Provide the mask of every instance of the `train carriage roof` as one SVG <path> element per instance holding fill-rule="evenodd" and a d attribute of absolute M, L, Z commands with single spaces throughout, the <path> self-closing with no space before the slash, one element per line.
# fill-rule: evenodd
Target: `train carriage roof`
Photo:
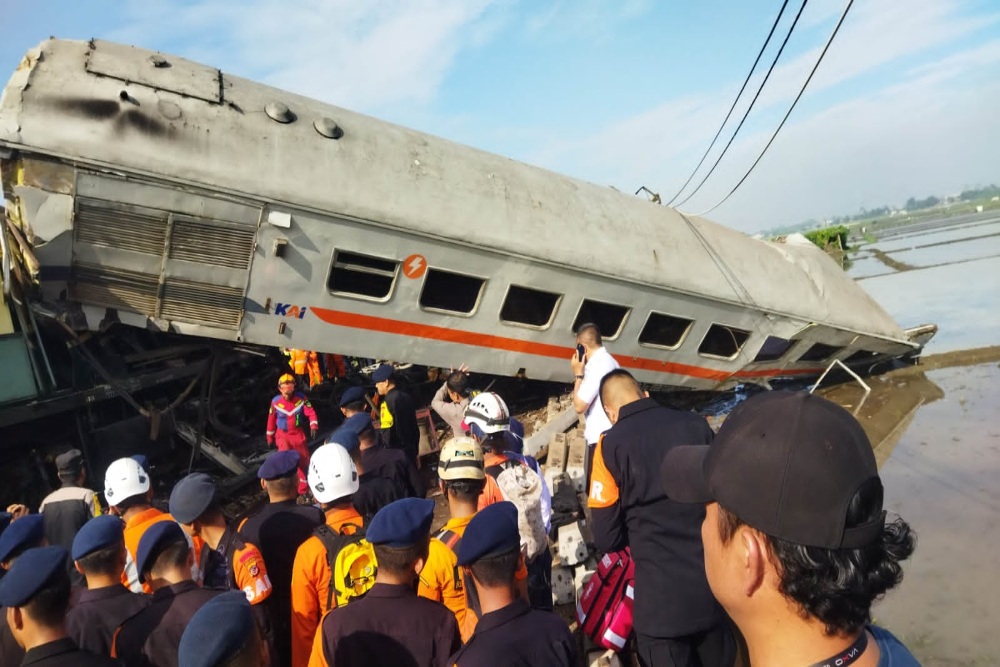
<path fill-rule="evenodd" d="M 656 285 L 892 339 L 905 341 L 905 335 L 893 319 L 829 258 L 815 246 L 772 243 L 628 195 L 233 76 L 177 57 L 102 41 L 47 40 L 30 53 L 12 77 L 0 102 L 0 144 L 245 195 L 262 202 L 276 202 L 362 219 L 439 238 L 456 238 L 501 252 L 569 266 L 644 284 Z M 324 118 L 333 120 L 344 132 L 338 139 L 324 137 L 313 125 Z M 277 102 L 288 106 L 293 122 L 277 123 L 264 109 Z"/>

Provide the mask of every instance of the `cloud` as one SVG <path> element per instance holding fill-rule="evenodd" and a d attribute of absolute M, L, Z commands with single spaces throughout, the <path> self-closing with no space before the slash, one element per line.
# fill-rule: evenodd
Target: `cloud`
<path fill-rule="evenodd" d="M 460 51 L 483 43 L 496 28 L 497 0 L 365 0 L 303 0 L 292 4 L 278 0 L 206 0 L 194 3 L 136 0 L 127 4 L 125 25 L 110 38 L 184 53 L 187 57 L 219 67 L 230 74 L 250 78 L 341 106 L 374 114 L 401 105 L 425 105 L 433 100 Z"/>
<path fill-rule="evenodd" d="M 995 86 L 985 86 L 956 93 L 947 88 L 956 76 L 995 62 L 993 46 L 973 47 L 933 63 L 915 66 L 911 62 L 996 23 L 997 16 L 967 16 L 958 1 L 914 0 L 903 9 L 893 0 L 873 0 L 855 5 L 800 105 L 760 165 L 731 200 L 712 215 L 721 221 L 749 231 L 850 210 L 856 201 L 868 206 L 934 189 L 953 180 L 954 174 L 986 171 L 990 163 L 980 145 L 966 145 L 968 160 L 950 172 L 942 167 L 960 156 L 955 155 L 934 165 L 919 162 L 929 151 L 912 149 L 932 143 L 946 145 L 976 129 L 995 135 L 984 110 L 996 107 Z M 688 176 L 713 135 L 736 91 L 735 85 L 672 100 L 610 124 L 584 140 L 555 140 L 534 150 L 527 161 L 633 192 L 642 183 L 669 199 Z M 715 203 L 739 180 L 761 150 L 816 60 L 820 46 L 799 54 L 776 69 L 749 122 L 703 190 L 683 208 L 697 212 Z M 975 108 L 940 105 L 949 96 L 962 99 Z M 833 27 L 832 2 L 821 13 Z M 872 156 L 897 156 L 898 162 L 881 163 Z M 869 93 L 872 79 L 880 83 Z M 710 166 L 721 144 L 706 163 Z M 899 63 L 911 63 L 909 71 Z"/>

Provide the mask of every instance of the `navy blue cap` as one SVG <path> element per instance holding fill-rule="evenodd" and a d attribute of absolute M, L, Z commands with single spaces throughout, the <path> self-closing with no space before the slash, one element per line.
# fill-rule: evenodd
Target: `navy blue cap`
<path fill-rule="evenodd" d="M 11 522 L 7 529 L 0 536 L 0 563 L 4 562 L 23 550 L 39 546 L 44 538 L 44 520 L 42 514 L 31 514 Z"/>
<path fill-rule="evenodd" d="M 414 545 L 429 535 L 435 504 L 433 500 L 420 498 L 405 498 L 393 502 L 385 506 L 377 512 L 366 532 L 366 538 L 371 544 L 400 548 Z"/>
<path fill-rule="evenodd" d="M 137 549 L 136 558 L 136 566 L 140 581 L 144 581 L 144 572 L 151 567 L 161 552 L 167 547 L 180 542 L 186 542 L 187 538 L 179 525 L 175 521 L 163 520 L 155 523 L 147 528 L 140 539 Z"/>
<path fill-rule="evenodd" d="M 359 386 L 352 386 L 345 391 L 341 397 L 339 404 L 340 407 L 344 407 L 348 404 L 351 403 L 364 401 L 365 397 L 365 389 Z"/>
<path fill-rule="evenodd" d="M 326 440 L 326 444 L 334 443 L 343 447 L 349 452 L 351 452 L 359 447 L 360 443 L 358 433 L 352 429 L 347 427 L 346 423 L 337 428 Z"/>
<path fill-rule="evenodd" d="M 180 480 L 172 490 L 169 500 L 169 512 L 178 523 L 190 524 L 203 514 L 211 504 L 215 496 L 216 490 L 215 481 L 206 473 L 192 473 Z"/>
<path fill-rule="evenodd" d="M 372 380 L 377 383 L 385 381 L 389 379 L 395 370 L 392 365 L 384 363 L 377 367 L 375 371 L 372 374 Z"/>
<path fill-rule="evenodd" d="M 257 474 L 258 479 L 271 480 L 288 476 L 297 470 L 300 459 L 299 453 L 294 450 L 287 450 L 274 453 L 268 457 L 260 467 Z"/>
<path fill-rule="evenodd" d="M 250 641 L 256 637 L 254 630 L 255 622 L 251 605 L 242 591 L 230 591 L 216 596 L 204 604 L 193 614 L 183 633 L 178 648 L 177 663 L 186 667 L 212 667 L 227 663 Z"/>
<path fill-rule="evenodd" d="M 60 575 L 68 580 L 68 571 L 66 567 L 68 553 L 64 548 L 57 546 L 50 546 L 29 549 L 23 553 L 0 582 L 0 605 L 7 608 L 25 606 L 41 590 Z"/>
<path fill-rule="evenodd" d="M 520 535 L 518 527 L 518 512 L 516 506 L 508 501 L 502 501 L 488 506 L 476 514 L 467 526 L 459 546 L 457 561 L 458 565 L 469 565 L 484 557 L 509 552 L 520 547 Z"/>
<path fill-rule="evenodd" d="M 74 561 L 78 560 L 94 552 L 116 544 L 123 543 L 123 535 L 124 525 L 121 519 L 115 516 L 107 515 L 102 515 L 91 519 L 80 528 L 73 541 L 71 554 Z"/>
<path fill-rule="evenodd" d="M 342 424 L 341 428 L 352 430 L 359 435 L 369 429 L 373 428 L 371 418 L 366 412 L 359 412 L 347 418 Z"/>

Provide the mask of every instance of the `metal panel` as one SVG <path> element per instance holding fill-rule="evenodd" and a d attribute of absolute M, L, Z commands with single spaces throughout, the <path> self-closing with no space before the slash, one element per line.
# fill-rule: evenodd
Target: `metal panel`
<path fill-rule="evenodd" d="M 218 104 L 222 102 L 222 74 L 218 69 L 205 66 L 179 57 L 153 53 L 133 47 L 94 39 L 87 59 L 86 70 L 91 73 L 120 80 L 127 84 L 140 84 L 158 90 L 164 90 Z"/>
<path fill-rule="evenodd" d="M 8 335 L 0 336 L 0 368 L 3 368 L 4 379 L 0 386 L 0 403 L 15 400 L 34 397 L 37 393 L 26 341 L 23 334 L 17 333 Z"/>
<path fill-rule="evenodd" d="M 162 256 L 166 234 L 168 215 L 166 211 L 105 201 L 77 198 L 75 219 L 76 241 L 96 245 L 117 248 L 151 255 Z"/>
<path fill-rule="evenodd" d="M 84 264 L 76 264 L 73 268 L 69 288 L 70 298 L 80 302 L 115 308 L 124 308 L 149 315 L 155 314 L 159 284 L 159 275 L 143 273 L 110 267 Z"/>
<path fill-rule="evenodd" d="M 169 258 L 246 270 L 249 266 L 255 238 L 255 229 L 178 216 L 174 215 Z"/>
<path fill-rule="evenodd" d="M 243 292 L 242 288 L 223 287 L 212 284 L 169 278 L 165 281 L 161 314 L 164 319 L 187 321 L 229 328 L 239 328 L 243 303 Z"/>

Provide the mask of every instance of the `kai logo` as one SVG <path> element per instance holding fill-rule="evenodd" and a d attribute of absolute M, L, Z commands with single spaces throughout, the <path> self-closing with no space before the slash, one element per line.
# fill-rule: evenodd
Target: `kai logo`
<path fill-rule="evenodd" d="M 279 302 L 275 304 L 274 314 L 280 316 L 288 317 L 292 318 L 303 319 L 309 307 L 295 305 L 288 303 L 281 303 Z"/>

